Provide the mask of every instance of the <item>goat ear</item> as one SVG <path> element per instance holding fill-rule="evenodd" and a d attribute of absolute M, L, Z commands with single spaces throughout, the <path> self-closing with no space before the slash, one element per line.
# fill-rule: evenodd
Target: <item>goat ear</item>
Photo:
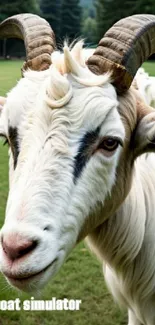
<path fill-rule="evenodd" d="M 137 101 L 138 122 L 137 125 L 131 146 L 134 145 L 134 156 L 135 158 L 144 153 L 151 152 L 155 152 L 155 111 L 152 107 L 148 106 L 143 102 L 141 101 Z"/>

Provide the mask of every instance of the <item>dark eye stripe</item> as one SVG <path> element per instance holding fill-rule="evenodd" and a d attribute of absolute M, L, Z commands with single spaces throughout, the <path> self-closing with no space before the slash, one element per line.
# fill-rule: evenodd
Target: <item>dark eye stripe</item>
<path fill-rule="evenodd" d="M 14 128 L 10 126 L 9 129 L 9 136 L 10 144 L 12 151 L 14 162 L 14 169 L 16 168 L 19 152 L 18 137 L 18 133 L 17 128 Z"/>
<path fill-rule="evenodd" d="M 90 156 L 89 153 L 90 144 L 91 145 L 96 142 L 97 139 L 99 135 L 100 129 L 100 127 L 99 126 L 96 130 L 87 132 L 83 137 L 80 142 L 79 149 L 77 154 L 75 157 L 74 174 L 74 184 L 80 176 Z"/>

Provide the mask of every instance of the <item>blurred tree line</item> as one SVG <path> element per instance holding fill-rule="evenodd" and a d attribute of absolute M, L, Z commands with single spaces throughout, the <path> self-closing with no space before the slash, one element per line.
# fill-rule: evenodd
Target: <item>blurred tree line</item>
<path fill-rule="evenodd" d="M 0 0 L 0 22 L 6 18 L 13 15 L 25 12 L 30 13 L 38 14 L 47 20 L 50 24 L 55 33 L 57 41 L 57 44 L 62 44 L 62 40 L 67 37 L 70 42 L 74 39 L 79 37 L 81 32 L 82 10 L 80 4 L 80 0 L 25 0 L 27 1 L 19 0 Z M 12 39 L 8 40 L 0 41 L 0 56 L 8 58 L 11 56 L 15 56 L 20 57 L 25 55 L 24 45 L 22 41 Z"/>
<path fill-rule="evenodd" d="M 101 39 L 106 31 L 116 22 L 124 17 L 136 14 L 154 14 L 155 16 L 155 0 L 123 0 L 125 1 L 119 0 L 95 0 L 96 13 L 97 35 L 97 40 Z"/>
<path fill-rule="evenodd" d="M 58 47 L 66 37 L 70 41 L 81 36 L 84 38 L 88 46 L 94 46 L 104 34 L 108 28 L 112 26 L 118 20 L 126 16 L 142 13 L 155 14 L 155 0 L 77 0 L 25 0 L 27 1 L 19 0 L 0 0 L 0 21 L 12 15 L 24 12 L 28 12 L 38 14 L 43 17 L 49 22 L 55 33 Z M 9 56 L 24 56 L 24 47 L 22 41 L 8 40 L 10 41 L 0 41 L 0 55 Z"/>

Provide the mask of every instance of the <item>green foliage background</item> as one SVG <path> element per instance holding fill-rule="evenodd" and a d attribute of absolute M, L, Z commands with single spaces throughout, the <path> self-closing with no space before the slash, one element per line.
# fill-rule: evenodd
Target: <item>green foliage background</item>
<path fill-rule="evenodd" d="M 48 21 L 55 32 L 58 48 L 61 48 L 63 43 L 64 38 L 67 38 L 70 42 L 76 38 L 81 37 L 85 39 L 85 43 L 90 47 L 95 45 L 103 36 L 106 31 L 117 21 L 127 16 L 135 14 L 155 14 L 155 0 L 124 0 L 122 3 L 122 0 L 62 0 L 29 0 L 25 1 L 19 0 L 0 0 L 0 22 L 7 17 L 16 14 L 26 12 L 38 14 Z M 8 40 L 6 46 L 6 55 L 20 57 L 25 55 L 24 45 L 18 41 L 12 41 Z M 0 57 L 4 52 L 4 44 L 1 40 L 0 45 Z"/>
<path fill-rule="evenodd" d="M 155 1 L 153 0 L 123 0 L 125 1 L 119 0 L 95 0 L 94 4 L 95 4 L 96 9 L 96 13 L 97 35 L 98 41 L 110 27 L 116 22 L 124 17 L 136 14 L 155 14 Z"/>

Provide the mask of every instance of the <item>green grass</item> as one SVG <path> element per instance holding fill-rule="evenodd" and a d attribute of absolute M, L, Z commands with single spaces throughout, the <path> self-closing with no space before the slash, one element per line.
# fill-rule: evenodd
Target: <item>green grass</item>
<path fill-rule="evenodd" d="M 82 303 L 80 311 L 73 312 L 69 311 L 40 312 L 8 311 L 0 311 L 0 325 L 14 325 L 18 323 L 25 325 L 31 324 L 32 325 L 58 325 L 62 324 L 67 325 L 84 325 L 88 324 L 93 325 L 125 325 L 127 322 L 127 316 L 125 312 L 121 312 L 119 308 L 115 304 L 112 299 L 105 286 L 101 266 L 94 256 L 92 256 L 82 243 L 76 247 L 58 274 L 48 285 L 43 292 L 40 299 L 50 300 L 52 297 L 61 298 L 67 297 L 69 299 L 81 299 Z M 8 61 L 10 62 L 0 61 L 0 95 L 4 95 L 20 78 L 20 68 L 22 65 L 21 61 Z M 0 227 L 3 224 L 8 190 L 8 157 L 7 148 L 0 145 Z M 18 297 L 22 300 L 32 297 L 25 294 L 20 293 L 14 289 L 9 288 L 2 276 L 0 276 L 0 301 L 6 299 L 4 300 L 14 299 Z M 155 75 L 155 64 L 149 63 L 144 64 L 147 71 L 153 75 Z"/>
<path fill-rule="evenodd" d="M 149 74 L 151 76 L 155 76 L 155 63 L 151 62 L 145 62 L 143 65 L 145 69 Z"/>
<path fill-rule="evenodd" d="M 21 72 L 20 68 L 22 67 L 22 61 L 0 61 L 0 96 L 5 95 L 16 83 L 21 77 Z"/>

